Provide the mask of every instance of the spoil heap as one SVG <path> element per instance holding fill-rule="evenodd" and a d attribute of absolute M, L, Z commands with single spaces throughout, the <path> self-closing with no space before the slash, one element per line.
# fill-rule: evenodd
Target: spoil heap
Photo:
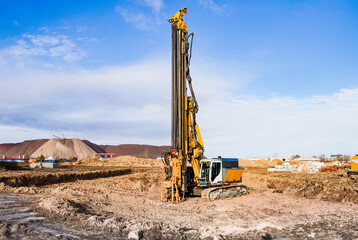
<path fill-rule="evenodd" d="M 29 156 L 40 147 L 49 140 L 47 139 L 39 139 L 35 140 L 27 140 L 21 143 L 1 144 L 0 149 L 0 155 L 2 156 L 4 155 L 8 157 L 13 157 L 15 158 L 25 156 L 25 157 Z"/>
<path fill-rule="evenodd" d="M 125 144 L 113 146 L 111 145 L 98 145 L 87 140 L 80 140 L 75 138 L 73 139 L 45 139 L 29 140 L 19 143 L 6 143 L 0 144 L 0 157 L 4 156 L 13 158 L 22 157 L 37 157 L 41 155 L 41 153 L 45 156 L 59 156 L 57 157 L 67 156 L 63 158 L 73 157 L 77 157 L 80 149 L 81 159 L 85 158 L 88 156 L 93 157 L 93 152 L 100 153 L 115 153 L 115 156 L 134 156 L 140 158 L 155 158 L 160 157 L 163 152 L 168 152 L 171 148 L 168 146 L 158 146 L 134 144 Z"/>
<path fill-rule="evenodd" d="M 1 156 L 5 155 L 6 152 L 17 144 L 13 143 L 6 143 L 4 144 L 0 144 L 0 154 Z"/>
<path fill-rule="evenodd" d="M 38 149 L 30 156 L 35 158 L 41 155 L 41 154 L 45 156 L 53 156 L 57 157 L 61 159 L 65 159 L 78 156 L 78 153 L 80 159 L 86 158 L 88 156 L 92 157 L 95 152 L 92 148 L 91 148 L 85 143 L 79 139 L 75 138 L 71 139 L 61 139 L 53 138 L 38 148 Z"/>

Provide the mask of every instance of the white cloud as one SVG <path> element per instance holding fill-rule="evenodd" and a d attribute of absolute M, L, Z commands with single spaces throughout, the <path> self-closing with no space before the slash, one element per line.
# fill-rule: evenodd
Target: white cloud
<path fill-rule="evenodd" d="M 76 32 L 80 33 L 84 32 L 88 30 L 88 27 L 86 26 L 81 26 L 77 27 L 77 28 Z"/>
<path fill-rule="evenodd" d="M 70 62 L 73 61 L 80 60 L 86 55 L 85 51 L 76 46 L 76 43 L 70 40 L 68 36 L 58 35 L 34 35 L 24 34 L 22 39 L 18 40 L 15 45 L 11 46 L 7 48 L 1 49 L 1 54 L 9 56 L 45 56 L 61 58 L 66 61 Z"/>
<path fill-rule="evenodd" d="M 48 45 L 49 46 L 53 46 L 59 44 L 60 40 L 59 37 L 52 36 L 36 35 L 26 35 L 26 33 L 23 37 L 30 39 L 30 40 L 34 45 L 39 46 L 44 46 Z M 21 42 L 24 43 L 24 41 Z"/>
<path fill-rule="evenodd" d="M 142 3 L 143 5 L 151 7 L 156 14 L 159 14 L 163 5 L 163 1 L 161 0 L 142 0 Z"/>
<path fill-rule="evenodd" d="M 358 131 L 358 122 L 353 119 L 358 119 L 358 89 L 341 89 L 339 92 L 325 96 L 314 96 L 306 98 L 279 97 L 263 98 L 251 96 L 235 96 L 215 97 L 210 101 L 202 103 L 201 111 L 198 115 L 202 123 L 203 137 L 212 149 L 208 148 L 207 154 L 211 156 L 229 154 L 236 156 L 269 156 L 275 154 L 290 156 L 296 153 L 306 156 L 325 154 L 345 153 L 354 154 L 356 150 L 355 141 Z"/>
<path fill-rule="evenodd" d="M 153 14 L 149 14 L 136 10 L 132 10 L 132 8 L 125 8 L 119 5 L 115 7 L 115 11 L 119 13 L 123 18 L 126 22 L 131 23 L 135 26 L 134 27 L 140 30 L 153 30 L 154 27 L 160 23 L 159 17 L 161 9 L 163 6 L 163 1 L 161 0 L 141 0 L 134 3 L 144 6 L 150 7 L 152 10 Z"/>
<path fill-rule="evenodd" d="M 0 105 L 0 133 L 1 141 L 13 141 L 13 139 L 38 138 L 48 134 L 64 133 L 68 136 L 87 138 L 95 142 L 109 144 L 130 143 L 169 144 L 170 130 L 170 62 L 163 58 L 144 61 L 125 66 L 110 66 L 94 70 L 78 69 L 65 70 L 27 67 L 28 62 L 22 62 L 22 68 L 14 64 L 2 65 L 0 57 L 1 85 L 3 90 Z M 333 94 L 301 98 L 295 97 L 265 97 L 233 95 L 231 81 L 239 85 L 249 77 L 241 73 L 222 74 L 207 66 L 203 66 L 193 61 L 193 83 L 200 109 L 197 116 L 206 149 L 206 156 L 211 157 L 219 155 L 233 157 L 266 156 L 276 154 L 289 156 L 297 153 L 304 156 L 340 153 L 354 154 L 356 150 L 356 138 L 358 131 L 358 89 L 342 89 Z M 27 132 L 21 132 L 21 128 L 32 129 Z"/>
<path fill-rule="evenodd" d="M 72 28 L 69 26 L 60 26 L 56 28 L 61 29 L 67 30 Z"/>
<path fill-rule="evenodd" d="M 0 134 L 1 132 L 0 139 L 0 143 L 10 143 L 21 142 L 25 140 L 34 139 L 29 136 L 33 136 L 37 139 L 46 138 L 51 138 L 54 133 L 51 131 L 45 131 L 33 128 L 28 127 L 16 126 L 6 125 L 0 124 Z"/>
<path fill-rule="evenodd" d="M 170 95 L 167 91 L 170 87 L 170 64 L 162 61 L 156 61 L 150 60 L 130 66 L 122 67 L 108 67 L 90 71 L 83 69 L 79 69 L 73 72 L 62 72 L 57 70 L 31 69 L 25 68 L 20 72 L 17 67 L 12 67 L 3 72 L 0 85 L 8 90 L 3 95 L 4 101 L 0 101 L 0 124 L 14 127 L 18 126 L 48 132 L 76 132 L 80 138 L 89 138 L 103 140 L 97 133 L 103 132 L 113 144 L 120 139 L 126 139 L 132 142 L 136 139 L 148 143 L 165 143 L 164 139 L 169 131 L 170 121 Z M 29 134 L 29 138 L 36 138 L 36 133 L 33 137 Z M 20 91 L 22 94 L 13 94 Z M 18 131 L 14 131 L 15 136 Z"/>
<path fill-rule="evenodd" d="M 126 22 L 133 23 L 136 28 L 140 30 L 150 30 L 150 29 L 152 25 L 152 19 L 148 16 L 143 13 L 136 13 L 132 12 L 127 9 L 117 6 L 116 9 L 117 12 L 122 16 L 125 21 Z"/>
<path fill-rule="evenodd" d="M 227 7 L 226 5 L 221 5 L 221 6 L 217 4 L 212 0 L 198 0 L 198 3 L 205 8 L 207 8 L 214 12 L 216 14 L 220 15 L 224 14 Z"/>

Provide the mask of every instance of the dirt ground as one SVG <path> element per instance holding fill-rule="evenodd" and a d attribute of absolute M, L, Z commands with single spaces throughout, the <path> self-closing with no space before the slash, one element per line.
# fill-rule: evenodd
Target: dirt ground
<path fill-rule="evenodd" d="M 244 196 L 213 201 L 211 202 L 197 197 L 187 198 L 184 202 L 177 204 L 164 203 L 160 201 L 160 181 L 163 171 L 155 161 L 152 166 L 147 158 L 147 168 L 115 176 L 108 176 L 91 179 L 73 179 L 67 182 L 24 186 L 11 186 L 0 181 L 0 193 L 32 198 L 24 203 L 23 199 L 20 206 L 27 206 L 39 216 L 43 216 L 47 220 L 23 222 L 4 220 L 0 207 L 0 239 L 72 239 L 76 238 L 81 239 L 325 239 L 358 239 L 358 181 L 333 173 L 268 173 L 265 168 L 246 168 L 242 182 L 250 188 L 250 194 Z M 71 171 L 90 171 L 85 162 L 76 166 L 70 166 Z M 110 166 L 110 164 L 103 166 L 87 163 L 97 171 Z M 58 235 L 41 230 L 44 226 L 50 226 Z M 133 159 L 134 167 L 140 165 L 144 160 Z M 36 174 L 41 174 L 41 170 L 35 170 Z"/>

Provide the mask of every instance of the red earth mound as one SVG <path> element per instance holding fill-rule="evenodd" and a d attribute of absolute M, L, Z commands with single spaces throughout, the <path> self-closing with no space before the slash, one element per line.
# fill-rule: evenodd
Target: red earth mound
<path fill-rule="evenodd" d="M 8 150 L 16 145 L 16 143 L 7 143 L 3 144 L 0 144 L 0 154 L 2 154 L 8 151 Z"/>
<path fill-rule="evenodd" d="M 87 140 L 77 140 L 83 142 L 82 146 L 85 144 L 95 152 L 100 153 L 114 153 L 118 156 L 133 156 L 141 158 L 155 158 L 160 157 L 162 153 L 170 150 L 170 146 L 155 146 L 151 145 L 129 144 L 123 144 L 115 146 L 111 145 L 98 145 Z M 13 157 L 17 157 L 21 156 L 29 157 L 35 153 L 41 154 L 41 148 L 44 155 L 45 155 L 44 149 L 42 149 L 44 145 L 50 141 L 50 139 L 38 139 L 36 140 L 27 140 L 23 142 L 19 143 L 8 143 L 0 144 L 0 156 Z M 51 151 L 45 153 L 48 155 L 56 155 L 55 148 L 52 154 Z M 72 157 L 77 157 L 78 150 L 70 152 L 73 152 Z M 63 139 L 68 141 L 71 139 Z M 86 152 L 87 155 L 83 157 L 85 157 L 89 154 Z M 57 139 L 51 139 L 54 140 L 59 140 Z"/>
<path fill-rule="evenodd" d="M 29 156 L 50 139 L 38 139 L 36 140 L 27 140 L 21 143 L 4 144 L 0 144 L 0 154 L 1 156 L 14 157 L 25 156 L 25 157 Z"/>

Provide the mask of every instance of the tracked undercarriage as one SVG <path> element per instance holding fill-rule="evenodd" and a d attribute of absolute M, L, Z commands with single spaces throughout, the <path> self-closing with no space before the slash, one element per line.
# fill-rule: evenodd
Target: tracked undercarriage
<path fill-rule="evenodd" d="M 244 185 L 232 185 L 228 186 L 225 186 L 209 188 L 202 191 L 201 197 L 205 199 L 207 199 L 211 201 L 214 200 L 226 198 L 233 197 L 241 196 L 249 193 L 249 192 L 248 188 Z"/>

